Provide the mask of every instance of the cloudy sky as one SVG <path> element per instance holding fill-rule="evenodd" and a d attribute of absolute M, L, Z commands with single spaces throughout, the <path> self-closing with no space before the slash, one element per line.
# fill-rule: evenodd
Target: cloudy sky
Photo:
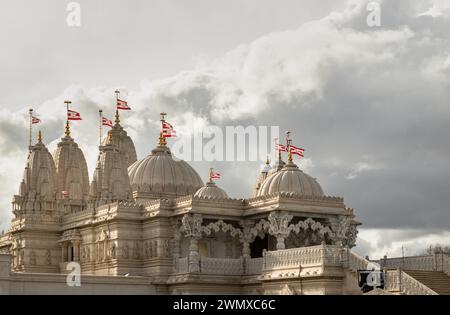
<path fill-rule="evenodd" d="M 223 0 L 77 1 L 81 6 L 81 27 L 67 27 L 67 1 L 44 0 L 40 1 L 2 0 L 0 7 L 2 49 L 0 53 L 0 81 L 2 93 L 0 106 L 0 229 L 6 229 L 12 216 L 10 203 L 12 195 L 17 192 L 27 154 L 27 108 L 32 105 L 44 122 L 41 126 L 47 144 L 53 149 L 63 133 L 64 99 L 72 99 L 75 109 L 83 114 L 84 120 L 73 127 L 73 135 L 85 152 L 91 172 L 97 155 L 97 120 L 99 107 L 112 117 L 114 90 L 120 88 L 134 110 L 123 115 L 123 122 L 134 139 L 141 158 L 148 154 L 156 142 L 158 113 L 165 110 L 179 129 L 189 126 L 266 125 L 292 130 L 296 142 L 307 148 L 307 157 L 298 164 L 318 180 L 328 195 L 343 196 L 362 223 L 357 249 L 362 254 L 374 257 L 399 255 L 403 245 L 407 254 L 417 254 L 429 244 L 450 244 L 450 34 L 450 2 L 443 0 L 381 0 L 381 27 L 369 27 L 367 23 L 367 1 L 309 0 Z M 259 162 L 219 163 L 194 162 L 193 166 L 204 177 L 212 164 L 224 174 L 220 184 L 233 197 L 249 197 L 260 166 Z"/>

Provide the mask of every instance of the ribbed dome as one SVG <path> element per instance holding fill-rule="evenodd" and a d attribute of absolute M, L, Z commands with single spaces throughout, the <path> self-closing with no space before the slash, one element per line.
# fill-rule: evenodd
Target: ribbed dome
<path fill-rule="evenodd" d="M 228 196 L 226 192 L 215 184 L 214 182 L 209 181 L 195 193 L 194 197 L 206 198 L 217 199 L 224 199 L 228 198 Z"/>
<path fill-rule="evenodd" d="M 313 178 L 299 169 L 296 165 L 289 161 L 281 170 L 269 176 L 261 185 L 257 193 L 257 196 L 262 196 L 280 192 L 285 192 L 294 193 L 307 196 L 323 196 L 324 194 L 322 189 L 318 182 Z"/>
<path fill-rule="evenodd" d="M 130 166 L 128 170 L 133 194 L 135 198 L 152 199 L 159 198 L 184 196 L 194 194 L 199 188 L 203 186 L 203 182 L 197 173 L 190 165 L 183 161 L 175 161 L 169 149 L 164 146 L 160 146 L 152 151 L 152 154 Z"/>

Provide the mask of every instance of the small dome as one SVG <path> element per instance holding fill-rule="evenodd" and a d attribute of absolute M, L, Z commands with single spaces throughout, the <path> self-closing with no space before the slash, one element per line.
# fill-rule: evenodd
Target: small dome
<path fill-rule="evenodd" d="M 214 182 L 210 181 L 209 181 L 195 193 L 194 197 L 206 198 L 217 199 L 224 199 L 228 198 L 228 196 L 226 192 L 215 184 Z"/>
<path fill-rule="evenodd" d="M 29 155 L 27 165 L 24 172 L 24 176 L 19 189 L 19 195 L 23 197 L 36 198 L 43 198 L 49 201 L 55 199 L 56 189 L 56 170 L 53 158 L 45 146 L 40 140 L 37 144 L 31 147 L 31 151 Z"/>
<path fill-rule="evenodd" d="M 308 196 L 324 196 L 323 190 L 318 182 L 313 178 L 299 169 L 294 163 L 288 162 L 281 170 L 268 176 L 259 189 L 258 188 L 257 196 L 262 196 L 280 192 L 285 192 Z"/>
<path fill-rule="evenodd" d="M 109 203 L 119 200 L 127 200 L 131 195 L 131 190 L 127 167 L 124 157 L 118 147 L 114 144 L 112 135 L 110 135 L 110 141 L 105 145 L 99 147 L 99 155 L 96 168 L 94 172 L 94 176 L 90 188 L 90 200 L 98 205 Z"/>
<path fill-rule="evenodd" d="M 113 145 L 117 146 L 122 155 L 127 167 L 131 166 L 131 165 L 137 161 L 137 155 L 134 143 L 130 136 L 127 133 L 119 123 L 116 124 L 112 129 L 108 131 L 108 135 L 103 140 L 101 145 L 106 146 L 112 136 L 113 141 Z"/>
<path fill-rule="evenodd" d="M 128 170 L 133 194 L 135 198 L 152 199 L 168 197 L 179 197 L 194 194 L 199 188 L 203 186 L 203 182 L 197 173 L 189 164 L 184 161 L 175 161 L 169 149 L 164 146 L 160 146 L 152 151 L 152 154 L 130 166 Z"/>
<path fill-rule="evenodd" d="M 89 180 L 87 164 L 83 153 L 76 142 L 67 134 L 58 144 L 56 149 L 53 155 L 55 163 L 57 175 L 58 199 L 62 199 L 61 192 L 66 191 L 69 193 L 72 207 L 82 205 L 89 195 Z"/>

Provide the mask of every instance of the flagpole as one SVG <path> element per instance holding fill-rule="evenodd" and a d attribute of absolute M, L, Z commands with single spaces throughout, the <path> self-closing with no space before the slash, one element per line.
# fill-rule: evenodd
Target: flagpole
<path fill-rule="evenodd" d="M 31 107 L 29 110 L 29 125 L 30 123 L 29 130 L 29 150 L 31 153 L 32 139 L 32 118 L 33 110 Z"/>
<path fill-rule="evenodd" d="M 162 112 L 161 114 L 160 112 L 161 129 L 159 141 L 159 145 L 162 147 L 165 147 L 167 143 L 165 137 L 163 135 L 163 125 L 165 121 L 165 116 L 168 115 L 164 112 Z"/>
<path fill-rule="evenodd" d="M 66 100 L 64 102 L 66 106 L 66 124 L 65 135 L 68 137 L 70 137 L 70 132 L 69 115 L 69 106 L 71 103 L 71 101 Z"/>
<path fill-rule="evenodd" d="M 293 161 L 292 156 L 291 149 L 290 145 L 291 141 L 290 137 L 291 131 L 286 131 L 286 142 L 288 153 L 288 162 L 292 162 Z"/>
<path fill-rule="evenodd" d="M 117 127 L 120 123 L 120 120 L 119 111 L 117 107 L 118 105 L 118 103 L 120 92 L 121 91 L 117 90 L 115 91 L 116 97 L 116 113 L 115 122 Z"/>
<path fill-rule="evenodd" d="M 209 171 L 209 182 L 212 183 L 212 178 L 213 168 L 210 168 Z"/>
<path fill-rule="evenodd" d="M 99 144 L 101 147 L 102 143 L 102 124 L 103 120 L 102 122 L 103 118 L 103 112 L 100 108 L 99 112 L 100 120 L 99 132 L 100 130 L 100 139 Z"/>

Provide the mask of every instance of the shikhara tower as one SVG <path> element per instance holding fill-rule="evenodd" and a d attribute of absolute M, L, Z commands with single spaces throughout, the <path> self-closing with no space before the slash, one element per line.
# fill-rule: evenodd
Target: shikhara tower
<path fill-rule="evenodd" d="M 68 262 L 80 263 L 82 274 L 111 276 L 120 279 L 125 275 L 148 277 L 159 293 L 265 293 L 296 292 L 299 278 L 304 278 L 303 289 L 311 292 L 350 293 L 358 292 L 358 287 L 347 284 L 349 277 L 355 277 L 353 271 L 340 260 L 344 254 L 362 263 L 367 263 L 349 249 L 355 245 L 358 224 L 351 209 L 346 207 L 342 198 L 326 196 L 317 180 L 303 172 L 289 155 L 287 162 L 283 161 L 281 154 L 273 167 L 268 161 L 257 178 L 253 197 L 246 199 L 233 199 L 210 177 L 205 185 L 195 170 L 185 161 L 175 160 L 168 146 L 162 129 L 156 146 L 147 157 L 138 160 L 134 144 L 122 126 L 117 111 L 115 124 L 100 144 L 97 163 L 90 182 L 84 154 L 67 128 L 53 155 L 49 153 L 40 134 L 37 144 L 32 145 L 18 194 L 13 199 L 14 218 L 8 231 L 0 237 L 0 249 L 11 255 L 11 270 L 16 273 L 65 273 Z M 165 123 L 165 113 L 161 119 L 163 127 Z M 298 265 L 308 261 L 300 270 Z"/>

